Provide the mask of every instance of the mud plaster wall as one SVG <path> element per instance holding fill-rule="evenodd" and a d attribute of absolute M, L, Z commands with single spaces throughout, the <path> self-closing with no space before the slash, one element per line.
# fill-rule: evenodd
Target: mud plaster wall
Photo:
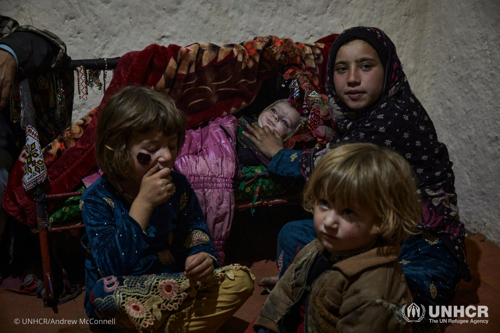
<path fill-rule="evenodd" d="M 384 30 L 395 43 L 412 88 L 434 121 L 440 141 L 448 145 L 455 172 L 461 217 L 467 228 L 483 233 L 500 245 L 500 110 L 497 99 L 500 95 L 500 2 L 496 0 L 406 0 L 361 1 L 357 0 L 262 1 L 252 0 L 240 1 L 160 0 L 90 0 L 82 1 L 74 0 L 56 1 L 0 0 L 0 11 L 4 14 L 16 18 L 22 25 L 29 24 L 52 31 L 66 42 L 69 55 L 74 59 L 120 56 L 129 51 L 140 50 L 153 43 L 164 45 L 172 43 L 184 46 L 194 42 L 237 43 L 261 35 L 274 35 L 304 42 L 312 42 L 330 33 L 339 33 L 345 28 L 357 25 L 377 26 Z M 73 120 L 97 106 L 103 95 L 96 90 L 85 103 L 76 98 Z"/>

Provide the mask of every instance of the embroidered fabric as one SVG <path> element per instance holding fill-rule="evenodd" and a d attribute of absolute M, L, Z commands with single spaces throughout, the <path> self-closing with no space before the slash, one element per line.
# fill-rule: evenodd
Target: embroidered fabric
<path fill-rule="evenodd" d="M 211 242 L 209 236 L 205 233 L 199 230 L 195 230 L 190 233 L 186 239 L 185 246 L 186 248 L 190 248 L 197 245 L 207 243 Z"/>
<path fill-rule="evenodd" d="M 246 272 L 254 279 L 253 273 L 246 267 L 238 264 L 234 264 L 214 270 L 214 276 L 211 280 L 201 283 L 192 283 L 181 274 L 171 274 L 167 273 L 152 275 L 117 277 L 113 276 L 101 279 L 96 284 L 92 292 L 95 296 L 94 304 L 96 313 L 101 318 L 116 318 L 114 327 L 123 332 L 136 332 L 151 329 L 155 322 L 161 319 L 164 312 L 172 312 L 167 320 L 172 319 L 172 315 L 176 313 L 183 302 L 196 297 L 197 291 L 215 286 L 221 283 L 225 278 L 234 279 L 234 270 L 242 270 Z M 192 307 L 190 304 L 183 312 Z"/>
<path fill-rule="evenodd" d="M 26 147 L 23 182 L 23 186 L 26 191 L 34 188 L 37 184 L 41 184 L 47 177 L 47 170 L 43 159 L 42 152 L 38 138 L 38 134 L 35 128 L 28 124 L 26 131 Z"/>

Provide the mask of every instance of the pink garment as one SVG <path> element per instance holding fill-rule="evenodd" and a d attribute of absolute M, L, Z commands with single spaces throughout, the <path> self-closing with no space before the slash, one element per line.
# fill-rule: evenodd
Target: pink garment
<path fill-rule="evenodd" d="M 219 262 L 222 266 L 225 258 L 223 248 L 230 231 L 235 207 L 235 198 L 232 183 L 236 173 L 237 162 L 235 148 L 238 122 L 234 116 L 226 116 L 209 122 L 207 126 L 201 128 L 187 130 L 185 142 L 179 153 L 174 166 L 175 170 L 185 175 L 195 191 L 206 220 L 207 226 L 218 257 Z"/>
<path fill-rule="evenodd" d="M 103 173 L 103 172 L 100 168 L 97 172 L 93 172 L 84 178 L 83 177 L 82 181 L 84 185 L 86 189 L 87 188 L 99 178 Z"/>

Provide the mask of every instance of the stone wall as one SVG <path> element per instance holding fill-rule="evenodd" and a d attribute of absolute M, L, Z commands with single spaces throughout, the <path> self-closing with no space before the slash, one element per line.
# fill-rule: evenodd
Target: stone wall
<path fill-rule="evenodd" d="M 500 138 L 500 109 L 494 96 L 500 96 L 499 76 L 500 72 L 500 2 L 496 0 L 406 0 L 361 1 L 357 0 L 319 0 L 299 1 L 287 0 L 247 1 L 157 0 L 140 1 L 132 0 L 76 0 L 54 1 L 2 0 L 2 14 L 16 18 L 21 25 L 29 24 L 52 31 L 64 40 L 73 59 L 116 57 L 133 50 L 140 50 L 153 43 L 167 45 L 172 43 L 184 46 L 194 42 L 237 43 L 261 35 L 274 35 L 304 42 L 312 42 L 330 33 L 339 33 L 345 28 L 358 25 L 377 26 L 386 32 L 396 45 L 412 88 L 434 121 L 440 141 L 448 145 L 454 167 L 461 217 L 467 228 L 483 233 L 500 245 Z M 93 91 L 86 103 L 76 98 L 74 120 L 99 104 L 103 92 Z"/>

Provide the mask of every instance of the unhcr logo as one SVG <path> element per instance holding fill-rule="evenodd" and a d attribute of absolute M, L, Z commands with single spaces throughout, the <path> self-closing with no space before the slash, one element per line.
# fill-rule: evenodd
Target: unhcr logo
<path fill-rule="evenodd" d="M 430 323 L 451 323 L 462 324 L 466 323 L 473 324 L 488 324 L 489 320 L 487 319 L 476 319 L 479 318 L 488 318 L 488 306 L 472 306 L 474 305 L 464 306 L 451 305 L 449 306 L 429 306 L 428 317 Z M 410 323 L 422 321 L 426 314 L 426 309 L 423 305 L 419 305 L 412 303 L 407 308 L 406 303 L 401 309 L 403 318 Z"/>
<path fill-rule="evenodd" d="M 463 306 L 455 306 L 429 306 L 429 321 L 432 323 L 456 323 L 461 324 L 465 323 L 480 324 L 487 324 L 489 320 L 487 319 L 475 319 L 477 318 L 488 318 L 488 306 L 477 306 L 470 305 L 466 307 L 462 305 Z"/>
<path fill-rule="evenodd" d="M 420 307 L 414 303 L 413 303 L 406 307 L 406 303 L 401 309 L 403 317 L 407 322 L 419 322 L 423 320 L 425 316 L 426 311 L 424 306 L 420 304 Z"/>

